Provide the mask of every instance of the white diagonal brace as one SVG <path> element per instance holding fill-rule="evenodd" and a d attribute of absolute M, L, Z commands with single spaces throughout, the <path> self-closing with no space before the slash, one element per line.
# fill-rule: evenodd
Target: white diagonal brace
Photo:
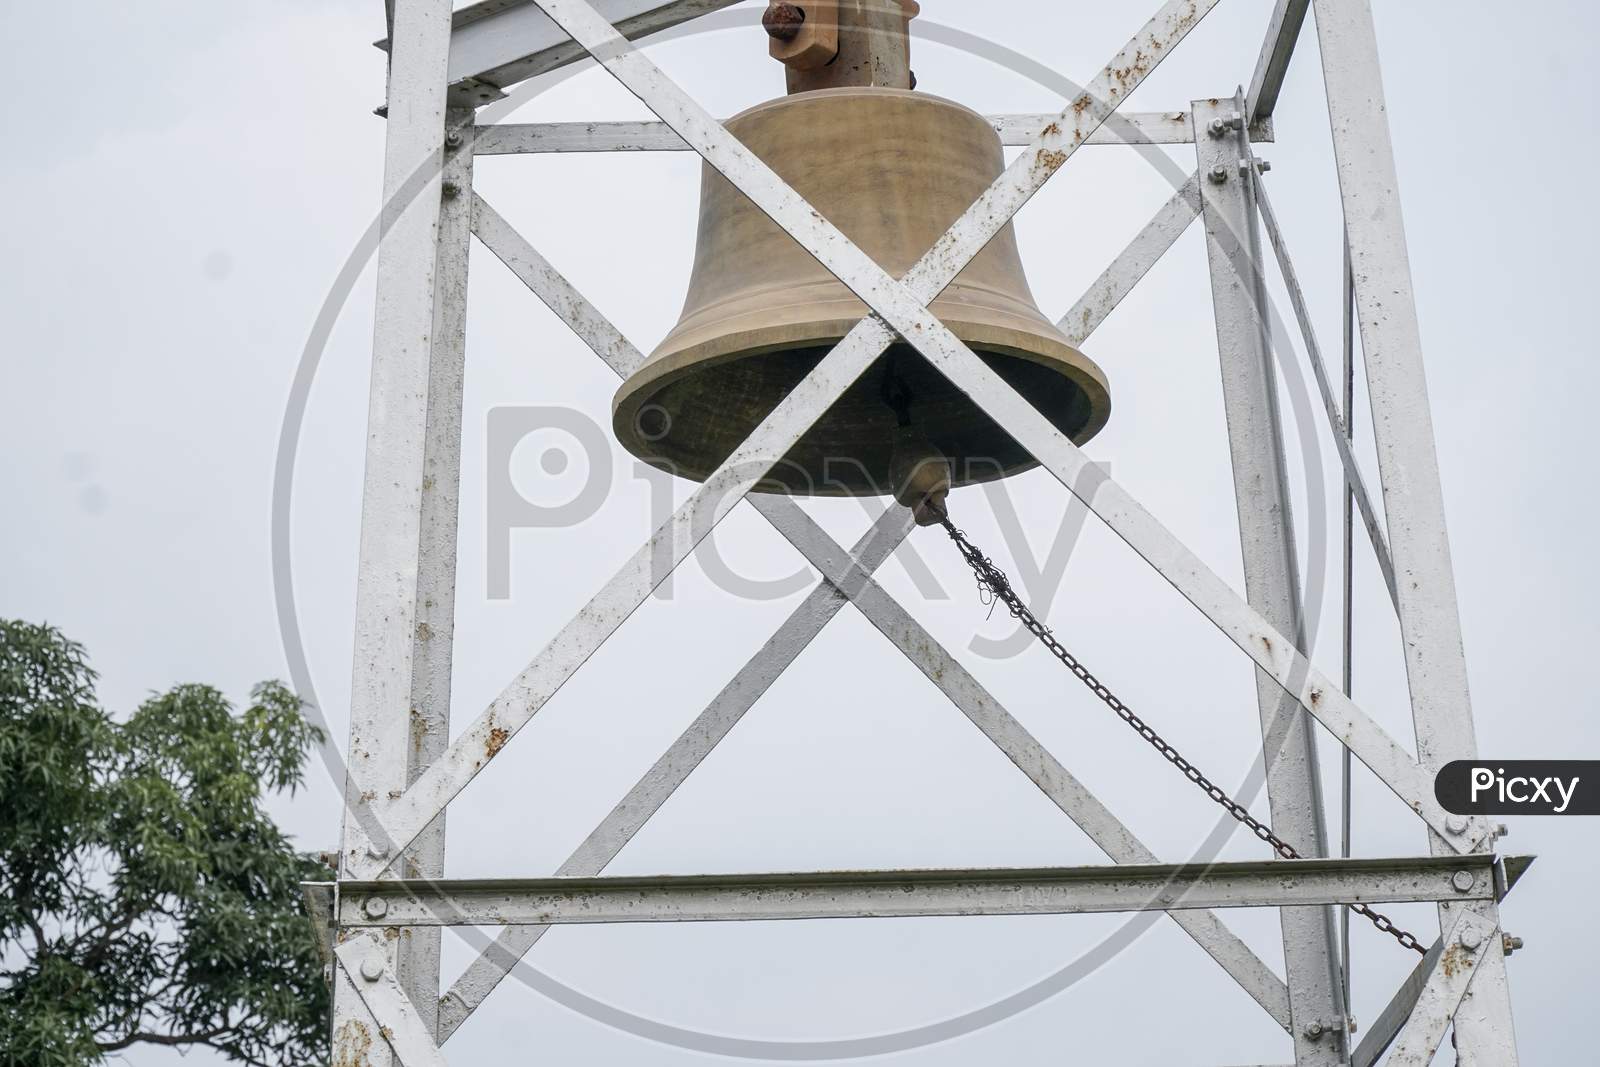
<path fill-rule="evenodd" d="M 1345 419 L 1335 398 L 1299 281 L 1289 256 L 1283 236 L 1263 183 L 1258 181 L 1256 187 L 1258 208 L 1298 322 L 1321 400 L 1332 430 L 1346 483 L 1352 494 L 1392 601 L 1398 606 L 1393 567 L 1387 540 L 1353 452 L 1353 443 L 1346 431 Z"/>
<path fill-rule="evenodd" d="M 1448 1025 L 1455 1017 L 1464 997 L 1489 956 L 1489 948 L 1500 936 L 1495 924 L 1468 910 L 1461 910 L 1454 924 L 1441 937 L 1442 951 L 1431 974 L 1418 997 L 1385 1062 L 1391 1067 L 1428 1067 L 1443 1040 Z M 1495 1061 L 1495 1067 L 1502 1067 L 1502 1061 Z"/>
<path fill-rule="evenodd" d="M 1269 119 L 1274 109 L 1311 0 L 1277 0 L 1247 96 L 1247 114 L 1252 124 Z"/>
<path fill-rule="evenodd" d="M 1442 939 L 1434 943 L 1371 1025 L 1352 1054 L 1350 1061 L 1352 1067 L 1372 1067 L 1395 1039 L 1407 1021 L 1434 971 L 1446 944 Z"/>
<path fill-rule="evenodd" d="M 589 876 L 599 874 L 712 751 L 842 607 L 857 586 L 892 554 L 914 526 L 909 510 L 893 506 L 884 512 L 847 558 L 839 558 L 840 549 L 830 541 L 831 553 L 819 553 L 828 573 L 765 644 L 711 702 L 557 870 L 558 876 Z M 466 969 L 440 1001 L 440 1043 L 444 1043 L 547 930 L 548 926 L 511 926 L 500 932 L 493 943 Z"/>
<path fill-rule="evenodd" d="M 878 583 L 868 578 L 851 597 L 858 610 L 943 692 L 962 713 L 1113 861 L 1120 863 L 1154 863 L 1157 857 L 1080 782 Z M 1289 1026 L 1288 987 L 1210 911 L 1175 912 L 1170 916 L 1282 1026 Z M 787 498 L 775 497 L 756 500 L 757 506 L 801 551 L 814 558 L 831 539 L 797 504 Z"/>
<path fill-rule="evenodd" d="M 1217 0 L 1171 0 L 1048 129 L 1040 143 L 1022 153 L 908 275 L 909 287 L 899 284 L 783 182 L 736 138 L 694 103 L 582 0 L 540 0 L 541 6 L 626 85 L 864 301 L 895 319 L 894 330 L 876 314 L 864 320 L 802 380 L 733 453 L 471 725 L 417 783 L 395 801 L 360 798 L 380 809 L 393 846 L 402 847 L 470 781 L 739 500 L 743 498 L 840 394 L 893 342 L 896 329 L 925 352 L 936 346 L 977 359 L 926 307 L 943 290 L 1190 29 Z M 367 859 L 360 873 L 376 874 L 386 863 Z"/>
<path fill-rule="evenodd" d="M 1444 833 L 1449 817 L 1433 796 L 1432 777 L 1375 721 L 1339 691 L 1283 634 L 1271 626 L 1130 494 L 1109 477 L 1097 478 L 1093 463 L 1008 384 L 978 359 L 951 358 L 917 337 L 918 350 L 951 379 L 1182 594 L 1343 743 L 1430 826 Z M 1457 851 L 1471 851 L 1471 840 L 1454 839 Z"/>
<path fill-rule="evenodd" d="M 1286 690 L 1294 696 L 1424 820 L 1443 833 L 1449 818 L 1433 795 L 1431 776 L 1379 725 L 1340 692 L 1299 651 L 1114 481 L 1099 475 L 1081 451 L 925 309 L 930 302 L 1066 160 L 1111 109 L 1151 67 L 1150 48 L 1165 54 L 1214 4 L 1172 0 L 1063 114 L 1060 126 L 1023 154 L 897 284 L 815 211 L 810 211 L 766 166 L 607 25 L 584 0 L 538 0 L 545 9 L 588 47 L 611 73 L 696 148 L 699 153 L 861 298 L 873 310 L 813 372 L 813 377 L 840 360 L 856 374 L 861 343 L 873 344 L 873 356 L 885 349 L 891 327 L 974 400 Z M 808 393 L 807 378 L 776 411 Z M 1460 851 L 1470 850 L 1472 838 L 1454 843 Z M 1081 485 L 1096 486 L 1086 496 Z"/>
<path fill-rule="evenodd" d="M 339 1063 L 366 1064 L 370 1050 L 387 1047 L 392 1050 L 396 1067 L 448 1067 L 448 1062 L 439 1050 L 425 1022 L 399 983 L 380 940 L 363 934 L 352 938 L 336 950 L 342 982 L 353 988 L 376 1023 L 377 1033 L 352 1032 L 336 1036 L 335 1061 Z M 337 1047 L 340 1039 L 347 1043 L 343 1049 Z"/>
<path fill-rule="evenodd" d="M 1154 216 L 1058 323 L 1058 327 L 1074 345 L 1081 345 L 1167 252 L 1198 215 L 1201 207 L 1198 174 L 1192 174 L 1186 182 Z"/>
<path fill-rule="evenodd" d="M 841 569 L 842 550 L 807 514 L 787 498 L 758 496 L 751 503 L 944 692 L 982 732 L 1114 860 L 1125 863 L 1155 863 L 1155 857 L 888 594 L 869 578 L 863 581 Z M 745 676 L 769 658 L 783 655 L 795 642 L 779 632 L 658 762 L 561 869 L 562 874 L 597 874 L 735 723 L 727 717 L 726 695 L 751 690 Z M 644 362 L 638 350 L 510 225 L 481 200 L 475 204 L 475 228 L 483 242 L 620 377 Z M 1288 999 L 1285 984 L 1210 912 L 1183 912 L 1172 917 L 1281 1024 L 1288 1026 Z M 543 927 L 515 927 L 505 930 L 453 986 L 441 1005 L 441 1042 L 475 1007 L 543 933 Z M 857 550 L 861 573 L 869 573 L 879 565 L 870 550 Z M 810 598 L 785 625 L 785 631 L 813 610 Z M 831 593 L 824 602 L 830 617 L 843 602 Z M 760 694 L 752 691 L 738 715 Z"/>

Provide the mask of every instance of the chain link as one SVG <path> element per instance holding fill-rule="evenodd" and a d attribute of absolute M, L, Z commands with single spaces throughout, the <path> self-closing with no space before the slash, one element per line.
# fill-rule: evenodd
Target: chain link
<path fill-rule="evenodd" d="M 976 576 L 982 600 L 990 605 L 998 601 L 1060 661 L 1065 665 L 1089 690 L 1201 790 L 1284 859 L 1302 858 L 1299 852 L 1204 775 L 1075 658 L 1021 600 L 1004 573 L 956 527 L 945 514 L 939 513 L 938 519 Z M 1396 926 L 1392 920 L 1362 903 L 1345 905 L 1353 912 L 1371 921 L 1379 930 L 1395 938 L 1403 946 L 1426 956 L 1427 950 L 1414 935 Z"/>

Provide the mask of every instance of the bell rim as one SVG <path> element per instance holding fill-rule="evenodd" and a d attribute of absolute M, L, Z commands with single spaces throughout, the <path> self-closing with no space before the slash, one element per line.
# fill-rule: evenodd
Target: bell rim
<path fill-rule="evenodd" d="M 860 322 L 859 317 L 806 323 L 794 336 L 762 345 L 749 344 L 756 336 L 771 336 L 771 329 L 742 331 L 670 352 L 659 352 L 629 375 L 612 399 L 612 433 L 625 450 L 652 467 L 696 481 L 704 481 L 714 469 L 702 469 L 649 453 L 660 445 L 640 433 L 638 415 L 665 388 L 693 375 L 711 371 L 740 360 L 755 359 L 792 349 L 834 347 Z M 1072 380 L 1088 400 L 1089 418 L 1070 440 L 1080 446 L 1093 439 L 1110 420 L 1111 400 L 1109 384 L 1101 367 L 1074 346 L 1049 336 L 976 321 L 966 321 L 957 316 L 942 320 L 981 360 L 986 354 L 1019 360 L 1052 370 Z M 952 483 L 955 488 L 984 483 L 1024 473 L 1040 464 L 1030 455 L 1027 461 L 975 477 L 958 476 Z M 763 482 L 754 491 L 794 495 L 794 490 Z M 845 497 L 862 494 L 824 489 L 802 495 Z M 906 344 L 897 336 L 895 344 Z"/>

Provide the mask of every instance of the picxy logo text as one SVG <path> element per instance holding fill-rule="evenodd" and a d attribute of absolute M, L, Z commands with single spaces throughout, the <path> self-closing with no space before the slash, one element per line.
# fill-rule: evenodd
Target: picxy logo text
<path fill-rule="evenodd" d="M 1600 814 L 1600 761 L 1548 760 L 1497 761 L 1493 760 L 1465 760 L 1452 762 L 1442 768 L 1435 781 L 1435 797 L 1448 812 L 1465 815 L 1567 815 Z"/>

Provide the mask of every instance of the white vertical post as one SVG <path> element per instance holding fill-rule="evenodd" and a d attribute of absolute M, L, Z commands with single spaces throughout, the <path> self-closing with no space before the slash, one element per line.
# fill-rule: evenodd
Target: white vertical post
<path fill-rule="evenodd" d="M 1265 317 L 1253 168 L 1239 165 L 1250 158 L 1243 132 L 1244 100 L 1195 101 L 1193 116 L 1225 405 L 1248 602 L 1274 626 L 1304 648 L 1304 628 L 1276 389 Z M 1313 731 L 1309 716 L 1270 675 L 1256 671 L 1271 820 L 1274 831 L 1308 857 L 1327 855 Z M 1342 1000 L 1338 993 L 1337 943 L 1329 909 L 1318 906 L 1280 909 L 1297 1064 L 1336 1065 L 1342 1062 Z M 1238 127 L 1210 133 L 1214 120 L 1236 121 Z"/>
<path fill-rule="evenodd" d="M 1369 0 L 1315 0 L 1314 7 L 1350 255 L 1396 585 L 1398 609 L 1420 764 L 1431 773 L 1447 762 L 1477 755 L 1455 584 L 1445 522 L 1442 490 L 1374 24 Z M 1498 938 L 1491 938 L 1456 1023 L 1460 1051 L 1473 1062 L 1512 1067 L 1517 1059 L 1503 954 Z M 1441 927 L 1449 930 L 1463 905 L 1441 904 Z M 1498 906 L 1487 902 L 1471 908 L 1498 926 Z M 1430 833 L 1434 853 L 1452 852 L 1450 844 Z M 1459 823 L 1462 833 L 1474 832 L 1475 821 Z"/>
<path fill-rule="evenodd" d="M 407 744 L 412 691 L 429 383 L 433 352 L 436 257 L 440 218 L 440 168 L 445 130 L 446 69 L 451 25 L 451 0 L 396 0 L 390 62 L 381 239 L 377 268 L 376 309 L 363 496 L 341 870 L 355 862 L 389 857 L 392 845 L 381 826 L 352 814 L 373 809 L 361 800 L 404 789 L 408 780 Z M 343 974 L 335 985 L 333 1026 L 336 1041 L 359 1041 L 358 1029 L 369 1026 L 371 1067 L 384 1067 L 392 1060 L 364 1006 Z"/>
<path fill-rule="evenodd" d="M 473 109 L 467 108 L 447 112 L 436 266 L 418 557 L 418 581 L 406 758 L 408 786 L 448 747 L 455 601 L 468 267 L 472 228 Z M 438 928 L 409 928 L 401 932 L 397 976 L 430 1032 L 436 1031 L 441 933 Z M 441 813 L 403 856 L 401 870 L 407 878 L 438 878 L 444 875 L 445 815 Z"/>

